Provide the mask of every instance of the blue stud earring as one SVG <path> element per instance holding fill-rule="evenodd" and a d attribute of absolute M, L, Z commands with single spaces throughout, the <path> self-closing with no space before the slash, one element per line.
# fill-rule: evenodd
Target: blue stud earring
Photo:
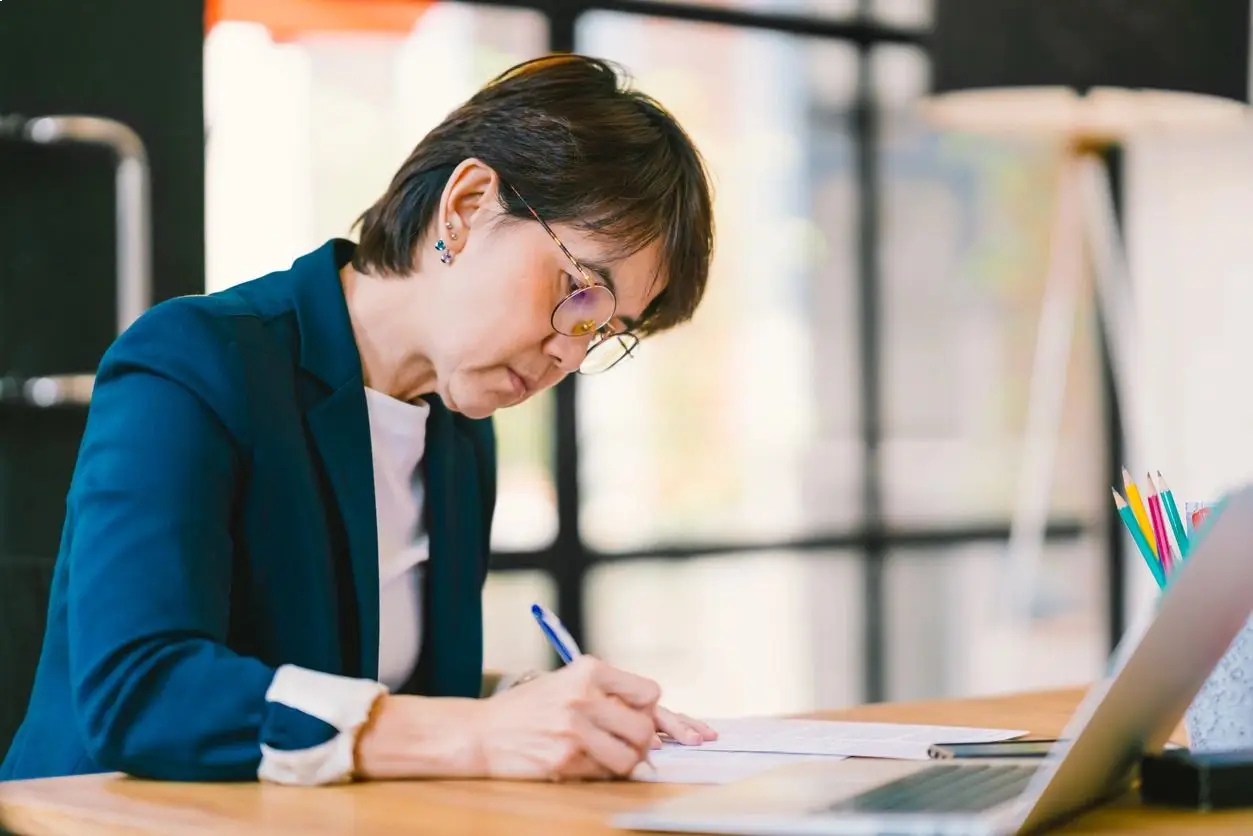
<path fill-rule="evenodd" d="M 440 259 L 445 265 L 450 264 L 453 258 L 453 254 L 447 247 L 443 239 L 439 239 L 435 244 L 435 249 L 440 252 Z"/>

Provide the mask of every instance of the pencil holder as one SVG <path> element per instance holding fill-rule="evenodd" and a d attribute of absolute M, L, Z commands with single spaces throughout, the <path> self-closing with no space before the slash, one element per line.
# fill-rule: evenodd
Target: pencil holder
<path fill-rule="evenodd" d="M 1189 739 L 1189 748 L 1195 752 L 1209 752 L 1253 749 L 1253 617 L 1251 617 L 1237 635 L 1196 696 L 1185 714 L 1185 724 Z"/>

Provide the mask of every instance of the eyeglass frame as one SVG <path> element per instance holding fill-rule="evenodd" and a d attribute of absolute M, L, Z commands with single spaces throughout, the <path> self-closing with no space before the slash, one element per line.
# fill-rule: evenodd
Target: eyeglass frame
<path fill-rule="evenodd" d="M 640 339 L 629 327 L 621 332 L 609 330 L 617 308 L 617 296 L 613 288 L 606 284 L 599 283 L 592 279 L 587 270 L 569 250 L 547 223 L 511 183 L 505 182 L 507 186 L 556 244 L 575 269 L 580 283 L 580 287 L 566 294 L 560 299 L 550 315 L 550 325 L 556 333 L 566 336 L 575 336 L 560 331 L 555 324 L 556 315 L 561 306 L 578 294 L 592 287 L 602 287 L 610 294 L 615 307 L 606 321 L 595 330 L 592 341 L 588 344 L 578 372 L 583 375 L 605 373 L 627 357 L 634 357 L 633 351 L 638 347 Z M 620 339 L 629 338 L 631 343 L 624 351 L 623 355 L 604 368 L 594 372 L 583 372 L 582 365 L 597 347 L 615 337 Z"/>

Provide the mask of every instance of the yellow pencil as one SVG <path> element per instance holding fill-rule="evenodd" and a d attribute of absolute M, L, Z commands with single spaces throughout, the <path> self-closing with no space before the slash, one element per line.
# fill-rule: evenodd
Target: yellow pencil
<path fill-rule="evenodd" d="M 1115 490 L 1111 488 L 1118 513 L 1136 545 L 1159 587 L 1164 589 L 1167 584 L 1167 578 L 1163 567 L 1155 555 L 1150 552 L 1148 544 L 1141 532 L 1132 512 L 1127 503 Z"/>
<path fill-rule="evenodd" d="M 1122 473 L 1127 496 L 1126 500 L 1142 532 L 1154 555 L 1160 557 L 1156 539 L 1141 495 L 1128 470 L 1124 466 Z"/>

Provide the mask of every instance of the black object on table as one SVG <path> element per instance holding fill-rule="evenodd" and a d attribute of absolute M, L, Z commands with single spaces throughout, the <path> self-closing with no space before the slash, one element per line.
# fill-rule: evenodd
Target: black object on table
<path fill-rule="evenodd" d="M 1253 750 L 1193 753 L 1184 747 L 1142 757 L 1140 764 L 1140 793 L 1143 803 L 1206 811 L 1253 807 Z"/>

